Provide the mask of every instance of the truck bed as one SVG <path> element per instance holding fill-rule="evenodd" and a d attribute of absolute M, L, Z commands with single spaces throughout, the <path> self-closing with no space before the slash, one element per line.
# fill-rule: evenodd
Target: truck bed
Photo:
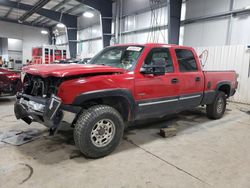
<path fill-rule="evenodd" d="M 231 70 L 229 71 L 203 71 L 205 80 L 205 86 L 204 91 L 216 90 L 216 87 L 217 89 L 219 83 L 227 83 L 231 85 L 231 89 L 236 89 L 237 87 L 237 75 L 235 71 Z"/>

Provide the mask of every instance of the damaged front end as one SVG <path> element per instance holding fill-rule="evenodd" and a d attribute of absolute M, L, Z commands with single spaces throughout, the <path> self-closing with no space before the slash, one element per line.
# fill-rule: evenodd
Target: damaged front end
<path fill-rule="evenodd" d="M 69 105 L 63 105 L 60 98 L 56 96 L 58 88 L 61 82 L 60 78 L 55 78 L 51 77 L 47 78 L 43 78 L 36 76 L 26 75 L 23 82 L 23 93 L 18 93 L 16 97 L 16 101 L 14 109 L 15 115 L 17 119 L 21 119 L 28 124 L 32 122 L 38 122 L 44 125 L 49 128 L 51 134 L 54 134 L 58 129 L 61 124 L 67 124 L 71 126 L 76 116 L 82 108 L 78 107 Z"/>

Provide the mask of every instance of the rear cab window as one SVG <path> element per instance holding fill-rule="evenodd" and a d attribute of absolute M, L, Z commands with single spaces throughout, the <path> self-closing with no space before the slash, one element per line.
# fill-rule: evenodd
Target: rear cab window
<path fill-rule="evenodd" d="M 187 49 L 175 49 L 175 51 L 179 67 L 180 72 L 197 72 L 198 70 L 198 68 L 196 60 L 192 51 Z"/>

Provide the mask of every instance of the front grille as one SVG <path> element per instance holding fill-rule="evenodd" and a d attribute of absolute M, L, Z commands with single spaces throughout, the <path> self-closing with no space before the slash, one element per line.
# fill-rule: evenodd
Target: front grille
<path fill-rule="evenodd" d="M 25 76 L 23 86 L 23 92 L 26 94 L 34 96 L 46 97 L 50 98 L 52 94 L 55 94 L 56 96 L 58 88 L 61 82 L 61 79 L 59 78 L 53 77 L 43 78 L 38 76 L 30 75 L 29 74 Z"/>

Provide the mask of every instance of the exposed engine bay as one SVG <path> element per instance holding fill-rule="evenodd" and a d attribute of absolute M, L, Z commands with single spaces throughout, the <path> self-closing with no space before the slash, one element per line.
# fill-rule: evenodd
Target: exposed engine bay
<path fill-rule="evenodd" d="M 26 94 L 34 96 L 38 96 L 46 98 L 52 97 L 50 96 L 53 94 L 57 95 L 56 94 L 58 90 L 58 88 L 62 81 L 62 78 L 52 77 L 43 78 L 41 77 L 28 74 L 26 74 L 23 81 L 23 92 Z"/>

